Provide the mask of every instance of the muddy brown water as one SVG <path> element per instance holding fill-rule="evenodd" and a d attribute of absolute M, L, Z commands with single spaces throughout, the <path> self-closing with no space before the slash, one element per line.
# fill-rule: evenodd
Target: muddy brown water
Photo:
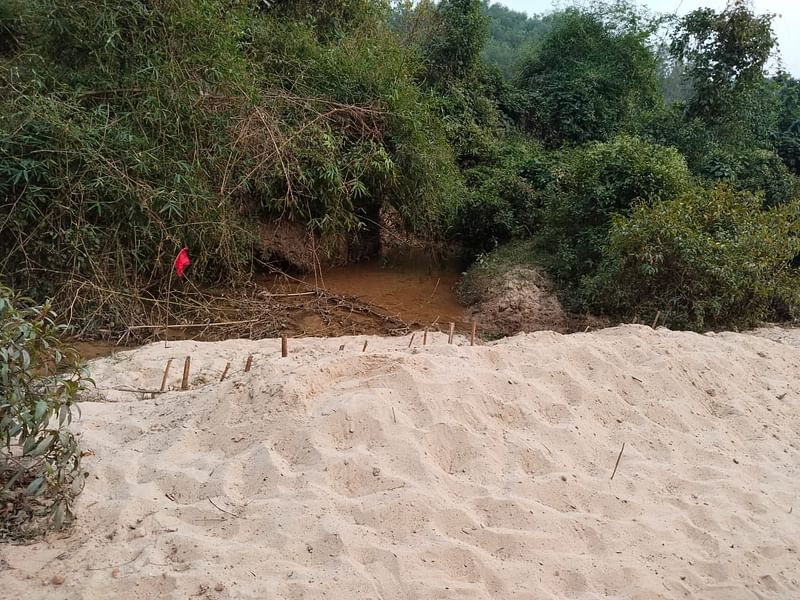
<path fill-rule="evenodd" d="M 287 312 L 287 333 L 293 336 L 385 335 L 393 332 L 392 326 L 381 319 L 381 315 L 401 321 L 411 329 L 429 328 L 446 330 L 449 322 L 456 322 L 459 330 L 466 328 L 465 307 L 459 303 L 455 289 L 460 274 L 457 262 L 436 262 L 422 258 L 408 258 L 387 264 L 377 259 L 341 267 L 327 268 L 320 273 L 299 276 L 263 275 L 256 280 L 257 285 L 264 293 L 279 295 L 304 293 L 318 288 L 330 293 L 356 299 L 375 313 L 361 314 L 341 308 L 334 312 L 318 309 L 303 296 L 280 298 L 283 303 L 281 310 Z M 86 361 L 129 348 L 119 346 L 112 342 L 95 341 L 89 342 L 80 341 L 72 343 Z M 169 336 L 173 339 L 181 337 L 173 330 Z"/>
<path fill-rule="evenodd" d="M 459 322 L 465 318 L 465 308 L 458 300 L 455 289 L 459 276 L 458 268 L 452 263 L 437 265 L 408 261 L 386 265 L 376 259 L 366 262 L 325 270 L 318 274 L 308 274 L 293 281 L 277 276 L 263 282 L 267 288 L 275 293 L 286 292 L 300 292 L 317 287 L 333 293 L 355 298 L 389 316 L 395 317 L 411 325 L 423 327 L 452 321 Z"/>

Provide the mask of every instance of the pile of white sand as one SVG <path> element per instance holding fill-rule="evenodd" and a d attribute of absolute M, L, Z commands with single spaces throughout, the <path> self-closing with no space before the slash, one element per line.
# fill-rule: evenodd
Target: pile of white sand
<path fill-rule="evenodd" d="M 79 520 L 74 531 L 24 547 L 0 547 L 0 598 L 134 599 L 181 598 L 310 599 L 613 598 L 800 599 L 800 346 L 800 331 L 768 337 L 737 334 L 701 335 L 627 326 L 586 334 L 535 333 L 472 348 L 462 339 L 449 346 L 444 335 L 430 336 L 424 348 L 420 338 L 372 338 L 362 354 L 363 338 L 290 340 L 290 357 L 281 359 L 279 340 L 155 344 L 94 362 L 91 368 L 106 402 L 85 402 L 79 426 L 90 478 L 76 505 Z M 113 388 L 159 388 L 166 359 L 174 358 L 169 384 L 177 387 L 185 355 L 192 355 L 191 391 L 172 391 L 152 399 Z M 217 383 L 227 360 L 233 364 L 227 381 Z M 242 373 L 248 353 L 254 355 L 252 372 Z M 616 477 L 610 478 L 624 441 Z"/>

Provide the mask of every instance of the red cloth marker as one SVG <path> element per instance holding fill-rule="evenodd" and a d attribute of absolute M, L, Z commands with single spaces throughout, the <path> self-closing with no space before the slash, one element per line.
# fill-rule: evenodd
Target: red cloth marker
<path fill-rule="evenodd" d="M 186 267 L 190 265 L 190 261 L 188 253 L 188 247 L 184 247 L 180 252 L 175 260 L 174 265 L 178 277 L 183 277 L 184 273 Z"/>

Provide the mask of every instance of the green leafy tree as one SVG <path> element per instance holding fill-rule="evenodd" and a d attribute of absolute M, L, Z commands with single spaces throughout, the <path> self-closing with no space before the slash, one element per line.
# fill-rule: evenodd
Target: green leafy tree
<path fill-rule="evenodd" d="M 744 0 L 734 0 L 720 13 L 706 7 L 693 11 L 681 19 L 673 36 L 671 47 L 672 54 L 685 64 L 686 72 L 692 87 L 692 94 L 687 103 L 688 116 L 697 116 L 712 124 L 731 121 L 737 111 L 749 102 L 748 97 L 764 80 L 764 68 L 773 51 L 776 41 L 771 25 L 772 15 L 756 15 L 751 12 Z"/>
<path fill-rule="evenodd" d="M 766 78 L 765 67 L 776 44 L 771 27 L 772 15 L 755 15 L 745 2 L 735 1 L 720 13 L 710 9 L 694 10 L 679 21 L 670 46 L 672 72 L 683 72 L 687 94 L 683 102 L 677 102 L 666 111 L 654 111 L 640 131 L 658 143 L 677 147 L 685 156 L 692 171 L 711 185 L 720 182 L 728 182 L 737 188 L 763 194 L 767 205 L 785 202 L 798 192 L 798 181 L 781 163 L 780 156 L 789 169 L 793 169 L 794 139 L 787 114 L 792 113 L 791 82 L 784 77 Z"/>
<path fill-rule="evenodd" d="M 783 72 L 774 77 L 774 84 L 777 89 L 779 107 L 776 128 L 772 133 L 770 137 L 777 153 L 788 167 L 795 175 L 800 176 L 800 81 Z"/>
<path fill-rule="evenodd" d="M 387 20 L 390 13 L 390 5 L 389 1 L 363 0 L 274 0 L 268 8 L 258 0 L 251 0 L 254 4 L 259 5 L 264 13 L 275 15 L 279 18 L 287 18 L 312 23 L 317 34 L 324 39 L 343 38 L 355 29 L 381 21 Z"/>
<path fill-rule="evenodd" d="M 568 9 L 554 17 L 552 28 L 533 52 L 521 65 L 517 84 L 529 95 L 528 128 L 539 135 L 550 145 L 559 145 L 565 142 L 581 143 L 594 140 L 608 140 L 641 112 L 660 103 L 656 59 L 646 44 L 654 26 L 641 20 L 632 9 L 615 5 L 610 7 L 599 6 L 592 10 Z"/>
<path fill-rule="evenodd" d="M 436 4 L 433 18 L 435 22 L 423 46 L 428 63 L 429 78 L 434 82 L 444 80 L 463 79 L 474 73 L 479 64 L 481 54 L 488 36 L 488 19 L 483 13 L 482 0 L 441 0 Z"/>

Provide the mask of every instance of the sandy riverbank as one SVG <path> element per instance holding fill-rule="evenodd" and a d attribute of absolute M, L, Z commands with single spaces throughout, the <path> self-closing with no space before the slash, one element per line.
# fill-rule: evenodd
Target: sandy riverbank
<path fill-rule="evenodd" d="M 763 335 L 723 334 L 705 336 L 626 326 L 587 334 L 534 333 L 471 348 L 465 340 L 451 346 L 437 333 L 423 349 L 419 339 L 370 337 L 366 353 L 361 353 L 364 337 L 292 340 L 289 357 L 282 360 L 276 340 L 156 344 L 95 361 L 91 366 L 104 401 L 83 403 L 80 424 L 90 478 L 76 506 L 80 519 L 70 537 L 55 535 L 27 547 L 0 546 L 0 597 L 9 599 L 202 598 L 452 599 L 481 598 L 621 598 L 785 599 L 800 598 L 800 332 L 774 330 Z M 192 388 L 147 398 L 112 388 L 158 388 L 166 359 L 175 358 L 169 384 L 178 386 L 185 355 L 192 354 Z M 226 382 L 217 382 L 227 360 L 234 364 Z M 241 372 L 249 353 L 255 354 L 252 372 Z M 614 480 L 609 480 L 623 442 L 625 446 Z M 61 586 L 50 583 L 54 575 L 65 576 Z"/>

